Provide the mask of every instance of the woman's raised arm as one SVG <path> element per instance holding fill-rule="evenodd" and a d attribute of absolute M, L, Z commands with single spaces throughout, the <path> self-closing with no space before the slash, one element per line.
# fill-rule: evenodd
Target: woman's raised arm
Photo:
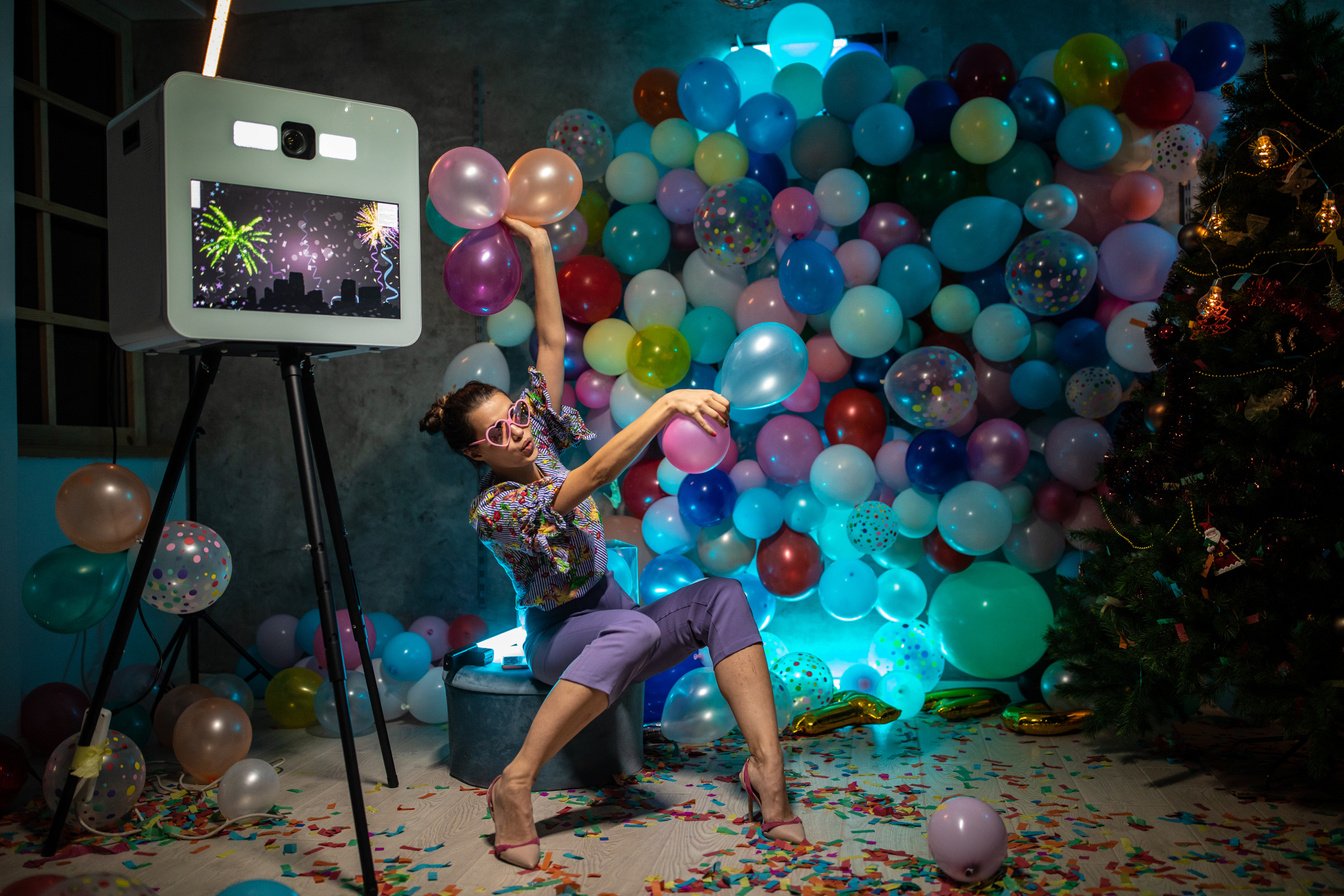
<path fill-rule="evenodd" d="M 536 304 L 535 316 L 538 345 L 536 366 L 545 378 L 547 388 L 558 403 L 564 387 L 564 367 L 565 327 L 561 310 L 553 252 L 548 231 L 506 216 L 502 222 L 528 242 L 532 262 Z"/>

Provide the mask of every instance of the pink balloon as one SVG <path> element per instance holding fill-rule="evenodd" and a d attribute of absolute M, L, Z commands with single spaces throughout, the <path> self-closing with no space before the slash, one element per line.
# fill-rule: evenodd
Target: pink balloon
<path fill-rule="evenodd" d="M 1078 234 L 1094 244 L 1098 243 L 1109 233 L 1125 221 L 1114 209 L 1110 199 L 1110 193 L 1116 179 L 1115 175 L 1103 172 L 1081 172 L 1061 161 L 1056 164 L 1056 182 L 1071 189 L 1077 198 L 1079 208 L 1074 220 L 1065 228 Z"/>
<path fill-rule="evenodd" d="M 1161 207 L 1164 196 L 1163 184 L 1154 176 L 1142 171 L 1131 171 L 1119 176 L 1111 190 L 1110 197 L 1114 210 L 1128 221 L 1142 221 L 1155 215 Z"/>
<path fill-rule="evenodd" d="M 755 447 L 757 461 L 770 479 L 785 485 L 795 485 L 809 481 L 812 463 L 822 451 L 822 441 L 816 427 L 801 417 L 783 413 L 766 421 L 757 435 Z"/>
<path fill-rule="evenodd" d="M 577 396 L 574 384 L 568 381 L 564 383 L 562 391 L 562 406 L 569 407 L 576 407 L 578 403 Z"/>
<path fill-rule="evenodd" d="M 440 617 L 428 615 L 416 618 L 406 630 L 420 635 L 426 640 L 430 647 L 431 661 L 437 662 L 450 650 L 449 623 Z"/>
<path fill-rule="evenodd" d="M 758 462 L 754 460 L 741 460 L 734 464 L 729 475 L 739 495 L 751 488 L 765 487 L 767 483 L 767 477 Z"/>
<path fill-rule="evenodd" d="M 1192 125 L 1199 130 L 1206 141 L 1222 122 L 1226 115 L 1227 101 L 1217 92 L 1196 92 L 1192 106 L 1182 118 L 1179 123 Z"/>
<path fill-rule="evenodd" d="M 358 669 L 362 663 L 362 658 L 359 652 L 348 610 L 337 610 L 336 617 L 341 653 L 346 669 Z M 312 654 L 319 668 L 325 669 L 327 664 L 325 641 L 320 626 L 314 633 Z M 366 614 L 363 621 L 369 647 L 371 652 L 376 644 L 376 632 L 370 619 Z"/>
<path fill-rule="evenodd" d="M 1103 293 L 1102 298 L 1098 303 L 1093 315 L 1094 319 L 1104 327 L 1108 325 L 1113 318 L 1122 311 L 1128 309 L 1131 303 L 1111 295 Z"/>
<path fill-rule="evenodd" d="M 1099 481 L 1102 460 L 1113 447 L 1111 436 L 1101 424 L 1094 420 L 1078 417 L 1071 417 L 1056 423 L 1046 438 L 1044 456 L 1050 472 L 1059 480 L 1079 490 L 1092 489 Z"/>
<path fill-rule="evenodd" d="M 1096 499 L 1089 494 L 1080 497 L 1077 509 L 1061 523 L 1069 545 L 1077 549 L 1087 551 L 1095 551 L 1099 546 L 1078 533 L 1085 531 L 1096 530 L 1106 532 L 1113 531 Z"/>
<path fill-rule="evenodd" d="M 1072 487 L 1056 479 L 1051 479 L 1038 488 L 1033 500 L 1033 509 L 1041 519 L 1057 523 L 1064 521 L 1076 511 L 1079 500 L 1078 492 Z"/>
<path fill-rule="evenodd" d="M 875 245 L 862 239 L 852 239 L 838 246 L 834 254 L 844 274 L 845 288 L 861 285 L 870 285 L 876 283 L 881 263 L 881 257 Z"/>
<path fill-rule="evenodd" d="M 576 392 L 579 401 L 586 407 L 596 410 L 609 407 L 610 394 L 616 378 L 612 376 L 602 374 L 593 369 L 589 369 L 580 374 L 577 381 Z"/>
<path fill-rule="evenodd" d="M 808 369 L 805 374 L 804 380 L 797 390 L 782 402 L 783 408 L 798 413 L 807 413 L 816 409 L 820 402 L 820 382 L 815 373 Z"/>
<path fill-rule="evenodd" d="M 550 235 L 555 264 L 560 265 L 578 256 L 584 249 L 588 239 L 588 225 L 581 212 L 576 209 L 560 221 L 545 225 L 545 229 Z"/>
<path fill-rule="evenodd" d="M 771 209 L 774 222 L 781 233 L 796 238 L 800 238 L 808 234 L 817 224 L 819 212 L 815 199 L 810 192 L 800 187 L 786 187 L 775 196 Z"/>
<path fill-rule="evenodd" d="M 1011 377 L 1015 364 L 1008 362 L 990 362 L 975 353 L 973 361 L 976 378 L 977 394 L 975 407 L 985 419 L 999 417 L 1012 417 L 1020 408 L 1011 391 Z"/>
<path fill-rule="evenodd" d="M 950 877 L 961 882 L 974 882 L 986 880 L 998 874 L 1007 855 L 1007 833 L 1002 820 L 994 809 L 977 798 L 966 796 L 955 796 L 944 801 L 929 819 L 927 839 L 930 853 L 941 870 Z"/>
<path fill-rule="evenodd" d="M 443 279 L 446 292 L 455 305 L 464 311 L 479 316 L 486 316 L 502 310 L 517 294 L 522 279 L 521 260 L 511 234 L 502 224 L 494 223 L 482 229 L 468 232 L 449 251 L 444 262 Z"/>
<path fill-rule="evenodd" d="M 970 435 L 966 443 L 968 470 L 972 478 L 1000 488 L 1010 483 L 1024 468 L 1030 453 L 1030 446 L 1025 432 L 1020 425 L 1006 418 L 993 418 L 981 423 Z"/>
<path fill-rule="evenodd" d="M 593 432 L 595 437 L 584 443 L 590 457 L 611 440 L 619 429 L 612 418 L 609 407 L 590 412 L 584 418 L 589 429 Z"/>
<path fill-rule="evenodd" d="M 883 443 L 874 460 L 876 469 L 881 482 L 897 492 L 910 487 L 910 482 L 906 469 L 906 456 L 910 442 L 904 438 Z"/>
<path fill-rule="evenodd" d="M 979 420 L 979 411 L 977 405 L 972 405 L 962 418 L 952 425 L 947 427 L 948 432 L 959 437 L 966 437 L 975 427 Z"/>
<path fill-rule="evenodd" d="M 674 224 L 692 224 L 699 203 L 708 188 L 692 169 L 684 168 L 673 168 L 663 175 L 658 184 L 655 199 L 656 205 L 668 221 Z"/>
<path fill-rule="evenodd" d="M 766 277 L 749 284 L 739 295 L 734 314 L 736 325 L 739 333 L 758 323 L 771 322 L 782 323 L 800 334 L 806 322 L 806 316 L 790 307 L 785 301 L 777 277 Z"/>
<path fill-rule="evenodd" d="M 1140 33 L 1132 37 L 1124 43 L 1123 47 L 1128 63 L 1129 71 L 1132 72 L 1152 62 L 1167 61 L 1169 57 L 1169 50 L 1167 44 L 1160 36 L 1150 33 Z"/>
<path fill-rule="evenodd" d="M 728 474 L 738 462 L 739 458 L 736 443 L 730 439 L 728 450 L 722 460 L 714 467 Z"/>
<path fill-rule="evenodd" d="M 1165 229 L 1156 225 L 1141 222 L 1122 225 L 1107 235 L 1098 249 L 1098 278 L 1110 294 L 1132 302 L 1151 301 L 1160 296 L 1179 251 L 1175 236 Z"/>
<path fill-rule="evenodd" d="M 902 206 L 891 202 L 880 202 L 870 206 L 858 223 L 860 238 L 874 245 L 883 257 L 898 246 L 917 242 L 920 238 L 920 224 L 911 213 Z"/>
<path fill-rule="evenodd" d="M 808 369 L 822 382 L 834 382 L 840 379 L 849 371 L 851 357 L 841 349 L 829 333 L 815 334 L 807 341 Z"/>
<path fill-rule="evenodd" d="M 504 214 L 510 198 L 510 185 L 502 164 L 486 151 L 474 146 L 454 147 L 442 154 L 434 164 L 428 176 L 428 191 L 434 208 L 448 221 L 467 230 L 477 230 L 496 223 Z"/>
<path fill-rule="evenodd" d="M 729 429 L 712 420 L 708 421 L 711 428 L 715 429 L 715 436 L 710 436 L 691 418 L 678 415 L 663 429 L 661 446 L 665 456 L 676 467 L 686 473 L 703 473 L 717 466 L 727 455 L 733 444 Z"/>

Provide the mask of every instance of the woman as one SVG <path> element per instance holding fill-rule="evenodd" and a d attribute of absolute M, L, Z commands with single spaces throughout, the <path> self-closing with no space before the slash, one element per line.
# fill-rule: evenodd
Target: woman
<path fill-rule="evenodd" d="M 727 425 L 728 400 L 709 390 L 677 390 L 666 394 L 572 472 L 561 464 L 557 453 L 577 441 L 592 437 L 576 410 L 562 407 L 553 398 L 562 391 L 565 332 L 550 241 L 547 232 L 510 218 L 504 221 L 530 244 L 536 288 L 537 362 L 522 397 L 515 402 L 495 387 L 473 382 L 437 400 L 421 422 L 421 430 L 444 435 L 451 448 L 472 460 L 481 471 L 480 490 L 469 511 L 479 536 L 512 579 L 527 633 L 524 650 L 534 677 L 553 685 L 532 723 L 521 749 L 486 792 L 495 829 L 494 855 L 524 869 L 536 866 L 540 853 L 529 795 L 539 768 L 631 685 L 675 665 L 700 647 L 708 647 L 720 687 L 748 743 L 750 754 L 740 774 L 751 819 L 753 802 L 761 804 L 761 832 L 777 840 L 806 843 L 802 823 L 791 810 L 785 784 L 770 681 L 759 633 L 739 582 L 708 578 L 639 608 L 607 572 L 603 529 L 591 494 L 614 481 L 673 417 L 683 413 L 712 434 L 710 420 Z"/>

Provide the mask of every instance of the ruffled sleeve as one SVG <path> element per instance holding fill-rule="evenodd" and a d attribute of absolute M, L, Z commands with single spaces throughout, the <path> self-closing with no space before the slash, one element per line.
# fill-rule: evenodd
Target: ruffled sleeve
<path fill-rule="evenodd" d="M 536 426 L 554 445 L 557 451 L 561 451 L 578 442 L 593 438 L 594 434 L 585 424 L 579 412 L 574 408 L 561 405 L 553 399 L 547 387 L 545 377 L 534 367 L 530 367 L 528 375 L 528 385 L 524 392 L 531 403 Z"/>
<path fill-rule="evenodd" d="M 518 582 L 527 581 L 541 567 L 568 575 L 578 558 L 567 534 L 577 523 L 554 509 L 554 500 L 565 478 L 560 475 L 524 485 L 511 482 L 497 484 L 483 491 L 473 503 L 469 516 L 471 523 L 481 538 L 491 543 L 497 556 L 508 565 Z"/>

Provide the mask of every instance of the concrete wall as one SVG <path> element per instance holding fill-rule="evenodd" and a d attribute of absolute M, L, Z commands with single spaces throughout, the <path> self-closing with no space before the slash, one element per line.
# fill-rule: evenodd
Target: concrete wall
<path fill-rule="evenodd" d="M 653 66 L 681 67 L 700 55 L 720 55 L 738 34 L 748 43 L 763 41 L 769 19 L 784 1 L 743 12 L 709 0 L 611 3 L 592 0 L 480 3 L 416 0 L 403 3 L 234 17 L 225 42 L 219 75 L 400 106 L 420 123 L 422 180 L 441 151 L 469 140 L 472 127 L 471 73 L 478 65 L 485 75 L 484 146 L 508 166 L 520 153 L 544 143 L 545 127 L 558 112 L 577 106 L 594 109 L 618 130 L 636 119 L 629 93 L 638 74 Z M 451 356 L 476 338 L 476 321 L 452 308 L 443 296 L 439 274 L 446 248 L 424 228 L 425 335 L 415 347 L 382 355 L 341 359 L 319 367 L 318 383 L 365 606 L 394 613 L 406 621 L 421 614 L 479 613 L 497 629 L 511 623 L 511 597 L 502 573 L 476 549 L 464 512 L 475 482 L 466 464 L 415 428 Z M 226 536 L 237 560 L 235 578 L 218 616 L 247 640 L 260 620 L 276 612 L 299 613 L 312 604 L 312 590 L 285 408 L 277 368 L 263 360 L 226 361 L 205 414 L 200 469 L 200 518 Z M 1158 0 L 1018 6 L 997 2 L 877 4 L 845 0 L 819 0 L 842 34 L 888 30 L 900 34 L 894 60 L 943 73 L 957 51 L 973 41 L 994 41 L 1020 63 L 1077 33 L 1096 30 L 1123 39 L 1139 31 L 1173 34 L 1173 11 Z M 208 30 L 205 22 L 140 23 L 135 30 L 137 94 L 144 94 L 175 70 L 198 68 Z M 165 439 L 185 398 L 180 359 L 149 359 L 149 398 L 159 438 Z M 1179 8 L 1192 24 L 1211 19 L 1232 21 L 1252 39 L 1269 34 L 1266 3 L 1192 0 Z M 808 617 L 795 607 L 781 607 L 781 634 Z M 477 590 L 478 563 L 483 562 L 485 589 Z M 516 374 L 525 360 L 513 357 Z"/>

